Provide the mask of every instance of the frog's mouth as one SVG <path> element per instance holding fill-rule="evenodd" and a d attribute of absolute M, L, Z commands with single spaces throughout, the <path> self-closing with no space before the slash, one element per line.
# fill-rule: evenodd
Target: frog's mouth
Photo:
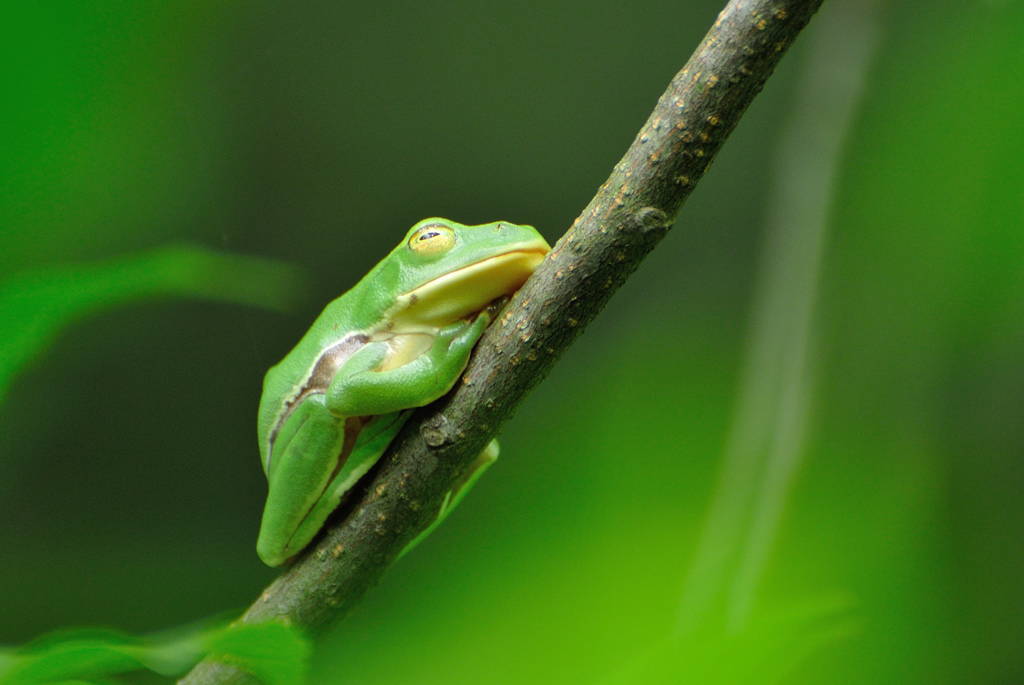
<path fill-rule="evenodd" d="M 393 332 L 397 334 L 434 333 L 437 329 L 481 311 L 495 299 L 513 294 L 522 286 L 550 250 L 546 243 L 538 241 L 498 255 L 490 257 L 437 278 L 399 297 L 396 302 Z"/>

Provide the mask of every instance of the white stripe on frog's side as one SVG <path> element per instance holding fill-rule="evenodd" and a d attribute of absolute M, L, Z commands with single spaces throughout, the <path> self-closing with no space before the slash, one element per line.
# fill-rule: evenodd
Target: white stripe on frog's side
<path fill-rule="evenodd" d="M 295 393 L 284 401 L 276 423 L 271 429 L 268 436 L 267 457 L 266 467 L 269 473 L 275 439 L 281 428 L 301 402 L 311 395 L 325 393 L 343 363 L 367 342 L 369 338 L 364 332 L 349 334 L 327 348 L 319 355 L 302 382 L 298 385 Z"/>

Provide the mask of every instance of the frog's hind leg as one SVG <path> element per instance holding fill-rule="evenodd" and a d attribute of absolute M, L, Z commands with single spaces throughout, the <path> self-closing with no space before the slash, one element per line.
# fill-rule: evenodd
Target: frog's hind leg
<path fill-rule="evenodd" d="M 434 521 L 415 538 L 401 551 L 396 559 L 400 559 L 436 529 L 456 507 L 473 487 L 486 470 L 497 460 L 500 450 L 497 440 L 492 440 L 456 482 L 451 490 L 446 494 Z"/>

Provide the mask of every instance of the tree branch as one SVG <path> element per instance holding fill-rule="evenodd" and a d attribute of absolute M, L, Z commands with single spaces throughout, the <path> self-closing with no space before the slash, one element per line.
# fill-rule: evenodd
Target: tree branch
<path fill-rule="evenodd" d="M 247 623 L 277 619 L 315 636 L 348 614 L 378 580 L 407 543 L 434 519 L 445 494 L 526 397 L 670 228 L 679 210 L 781 58 L 824 0 L 731 0 L 683 70 L 676 75 L 632 145 L 592 201 L 480 341 L 461 382 L 449 394 L 415 414 L 368 479 L 369 484 L 300 559 L 269 586 L 241 619 Z M 209 661 L 200 664 L 182 681 L 187 684 L 245 682 L 249 677 L 231 665 Z"/>

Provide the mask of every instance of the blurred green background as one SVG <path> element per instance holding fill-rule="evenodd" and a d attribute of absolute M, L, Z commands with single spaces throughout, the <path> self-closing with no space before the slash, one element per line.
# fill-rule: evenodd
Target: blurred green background
<path fill-rule="evenodd" d="M 749 111 L 665 240 L 503 430 L 503 456 L 446 524 L 391 571 L 350 618 L 316 646 L 313 683 L 498 683 L 703 682 L 752 654 L 766 654 L 749 682 L 759 682 L 816 638 L 778 647 L 779 630 L 734 631 L 804 607 L 848 603 L 856 625 L 781 676 L 789 683 L 1012 683 L 1024 681 L 1024 8 L 1020 1 L 829 1 Z M 325 303 L 352 285 L 419 219 L 440 215 L 468 224 L 504 219 L 534 225 L 553 243 L 588 202 L 722 7 L 722 1 L 521 3 L 135 2 L 8 3 L 0 35 L 0 470 L 0 643 L 18 643 L 64 625 L 100 625 L 147 633 L 249 603 L 274 576 L 253 550 L 266 489 L 254 436 L 262 374 L 288 351 Z M 795 402 L 751 401 L 764 416 L 795 407 L 799 438 L 787 452 L 791 470 L 772 471 L 770 449 L 754 450 L 746 496 L 719 474 L 732 438 L 744 430 L 744 400 L 766 367 L 768 388 L 802 387 Z M 793 198 L 785 193 L 800 170 L 822 186 L 821 252 L 790 251 L 811 277 L 788 300 L 812 303 L 793 326 L 770 297 Z M 843 112 L 805 93 L 830 46 L 827 27 L 862 51 L 860 67 L 825 73 L 854 95 Z M 839 144 L 831 158 L 786 136 L 809 121 L 832 131 Z M 755 349 L 773 321 L 792 363 L 758 365 Z M 709 510 L 735 520 L 736 546 L 708 532 Z M 694 584 L 699 549 L 722 551 L 723 562 Z M 715 648 L 675 647 L 695 620 Z M 747 582 L 752 604 L 744 614 L 728 591 Z M 686 598 L 705 608 L 687 618 Z"/>

